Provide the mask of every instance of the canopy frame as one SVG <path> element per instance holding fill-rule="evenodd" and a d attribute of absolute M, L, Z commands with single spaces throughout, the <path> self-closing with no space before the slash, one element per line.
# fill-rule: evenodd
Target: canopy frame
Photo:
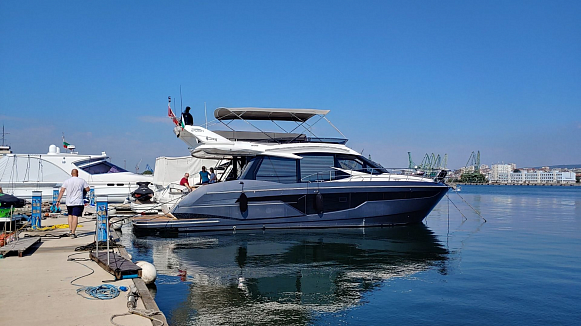
<path fill-rule="evenodd" d="M 245 108 L 226 108 L 222 107 L 215 110 L 214 117 L 225 126 L 234 132 L 237 131 L 230 126 L 231 122 L 235 120 L 241 120 L 268 137 L 274 142 L 281 144 L 282 142 L 274 138 L 254 124 L 248 120 L 263 121 L 270 121 L 286 133 L 292 133 L 301 127 L 315 138 L 320 139 L 324 139 L 317 136 L 313 131 L 313 126 L 323 118 L 346 140 L 346 136 L 325 117 L 331 110 L 305 109 L 262 108 L 255 108 L 251 107 Z M 279 121 L 292 121 L 298 125 L 289 132 L 276 122 Z M 319 118 L 313 124 L 309 124 L 307 121 L 316 116 Z M 288 142 L 292 143 L 300 137 L 300 134 Z"/>

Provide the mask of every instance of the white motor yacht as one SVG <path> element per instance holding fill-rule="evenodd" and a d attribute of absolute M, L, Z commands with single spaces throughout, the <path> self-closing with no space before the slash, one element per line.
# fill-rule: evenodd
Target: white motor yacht
<path fill-rule="evenodd" d="M 55 145 L 50 145 L 48 154 L 22 154 L 6 153 L 0 157 L 0 184 L 4 192 L 22 198 L 30 199 L 33 191 L 41 191 L 43 201 L 52 201 L 53 189 L 60 187 L 65 180 L 71 177 L 71 171 L 76 168 L 79 172 L 79 177 L 87 181 L 90 186 L 94 187 L 96 196 L 107 196 L 108 202 L 120 203 L 126 200 L 131 192 L 138 188 L 137 182 L 147 181 L 152 182 L 154 178 L 150 175 L 142 175 L 133 173 L 111 163 L 108 157 L 104 151 L 99 155 L 83 155 L 73 151 L 63 152 Z"/>
<path fill-rule="evenodd" d="M 448 191 L 448 186 L 443 183 L 447 171 L 442 171 L 433 179 L 416 176 L 395 174 L 346 146 L 347 138 L 321 138 L 313 134 L 311 123 L 305 127 L 305 133 L 295 133 L 296 128 L 284 133 L 265 132 L 258 128 L 260 132 L 238 131 L 229 127 L 232 120 L 243 120 L 252 126 L 251 121 L 273 121 L 278 127 L 281 122 L 295 123 L 300 127 L 313 117 L 325 118 L 329 110 L 300 109 L 219 108 L 214 113 L 215 119 L 232 129 L 228 131 L 211 131 L 204 127 L 179 124 L 170 109 L 169 113 L 176 124 L 173 132 L 189 146 L 192 157 L 209 159 L 230 159 L 231 167 L 219 182 L 199 187 L 179 201 L 171 210 L 174 220 L 133 220 L 134 231 L 146 233 L 175 232 L 284 228 L 328 228 L 382 226 L 400 224 L 420 223 Z"/>

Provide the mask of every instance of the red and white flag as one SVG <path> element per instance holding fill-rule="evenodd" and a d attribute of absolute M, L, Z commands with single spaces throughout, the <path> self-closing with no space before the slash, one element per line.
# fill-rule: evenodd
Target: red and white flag
<path fill-rule="evenodd" d="M 170 105 L 171 101 L 171 97 L 168 97 L 168 115 L 172 121 L 173 121 L 176 126 L 180 125 L 179 121 L 171 109 Z"/>

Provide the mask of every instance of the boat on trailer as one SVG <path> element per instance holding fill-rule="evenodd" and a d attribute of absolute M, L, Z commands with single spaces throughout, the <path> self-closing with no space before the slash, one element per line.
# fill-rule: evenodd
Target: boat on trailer
<path fill-rule="evenodd" d="M 161 232 L 185 232 L 266 229 L 327 228 L 365 227 L 420 223 L 448 191 L 448 186 L 443 182 L 447 172 L 442 170 L 435 179 L 429 179 L 418 176 L 396 174 L 348 147 L 346 138 L 321 138 L 313 134 L 311 120 L 316 117 L 326 120 L 334 128 L 340 132 L 326 117 L 328 110 L 303 109 L 219 108 L 214 113 L 215 120 L 231 130 L 213 131 L 203 127 L 175 124 L 174 133 L 189 146 L 191 155 L 198 158 L 228 160 L 231 165 L 228 172 L 220 182 L 199 187 L 179 201 L 173 208 L 169 217 L 134 219 L 133 226 L 136 234 L 157 234 Z M 255 121 L 271 121 L 281 128 L 281 122 L 289 122 L 295 126 L 289 133 L 285 128 L 282 133 L 265 132 L 255 125 Z M 257 128 L 258 132 L 234 130 L 229 123 L 235 120 L 241 120 Z M 302 127 L 301 133 L 295 132 Z"/>

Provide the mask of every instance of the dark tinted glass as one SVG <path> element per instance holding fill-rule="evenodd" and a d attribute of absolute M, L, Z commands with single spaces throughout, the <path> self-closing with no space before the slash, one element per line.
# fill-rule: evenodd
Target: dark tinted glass
<path fill-rule="evenodd" d="M 335 171 L 332 167 L 334 166 L 334 156 L 326 154 L 299 154 L 303 157 L 300 161 L 301 180 L 302 182 L 313 181 L 327 181 L 335 179 Z"/>
<path fill-rule="evenodd" d="M 267 181 L 283 183 L 297 183 L 297 171 L 296 160 L 283 158 L 264 156 L 256 174 L 256 180 L 260 180 Z"/>
<path fill-rule="evenodd" d="M 101 162 L 87 166 L 83 166 L 79 168 L 90 174 L 99 174 L 110 173 L 127 172 L 127 171 L 115 165 L 108 162 L 102 161 Z"/>

